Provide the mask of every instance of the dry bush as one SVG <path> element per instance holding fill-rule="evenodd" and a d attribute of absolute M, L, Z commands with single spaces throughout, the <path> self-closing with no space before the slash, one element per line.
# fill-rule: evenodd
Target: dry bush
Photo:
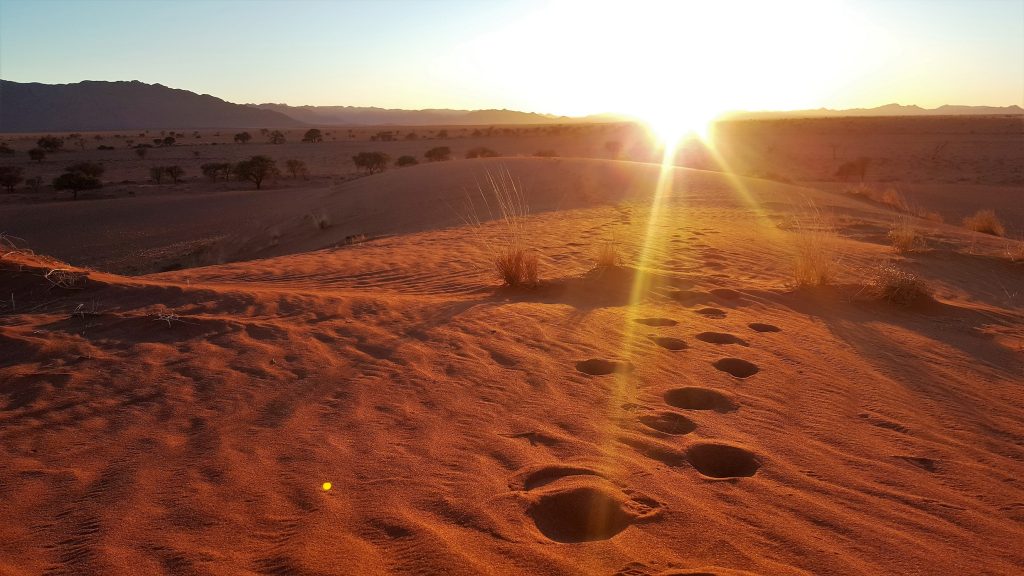
<path fill-rule="evenodd" d="M 965 227 L 973 231 L 1002 237 L 1005 233 L 1005 228 L 992 209 L 980 210 L 974 214 L 963 219 L 963 223 Z"/>
<path fill-rule="evenodd" d="M 511 287 L 522 286 L 534 286 L 539 282 L 538 269 L 538 257 L 536 252 L 517 245 L 513 245 L 500 249 L 494 259 L 495 270 L 504 284 Z"/>
<path fill-rule="evenodd" d="M 613 240 L 609 240 L 601 243 L 598 247 L 595 257 L 595 268 L 600 269 L 612 268 L 621 265 L 621 258 L 618 249 L 618 244 Z"/>
<path fill-rule="evenodd" d="M 798 286 L 821 286 L 829 284 L 835 277 L 840 261 L 840 254 L 838 244 L 838 237 L 832 224 L 813 206 L 809 215 L 798 219 L 798 223 L 794 227 L 795 236 L 793 243 L 794 269 L 793 267 L 794 278 Z"/>
<path fill-rule="evenodd" d="M 872 273 L 868 284 L 865 288 L 868 295 L 873 298 L 904 306 L 911 305 L 919 302 L 931 300 L 932 292 L 929 286 L 915 274 L 900 268 L 893 263 L 887 262 L 878 266 Z"/>
<path fill-rule="evenodd" d="M 496 247 L 483 233 L 480 216 L 471 198 L 467 197 L 467 213 L 463 218 L 492 255 L 492 264 L 497 275 L 504 285 L 512 287 L 535 286 L 539 281 L 539 254 L 529 246 L 532 240 L 526 226 L 529 209 L 520 189 L 507 170 L 503 169 L 496 176 L 489 172 L 485 176 L 488 190 L 478 183 L 477 189 L 478 195 L 489 218 L 499 218 L 505 225 Z"/>
<path fill-rule="evenodd" d="M 900 218 L 894 224 L 888 235 L 895 251 L 899 253 L 908 253 L 923 248 L 925 243 L 924 238 L 920 231 L 913 224 L 908 218 Z"/>

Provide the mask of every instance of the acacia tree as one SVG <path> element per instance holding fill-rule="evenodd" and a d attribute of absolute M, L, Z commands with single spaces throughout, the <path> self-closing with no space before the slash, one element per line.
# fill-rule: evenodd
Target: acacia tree
<path fill-rule="evenodd" d="M 164 167 L 165 174 L 172 178 L 172 183 L 178 183 L 184 175 L 184 171 L 181 166 L 175 165 Z"/>
<path fill-rule="evenodd" d="M 41 148 L 33 148 L 28 151 L 28 154 L 31 160 L 38 162 L 42 162 L 46 155 L 46 151 Z"/>
<path fill-rule="evenodd" d="M 234 168 L 235 175 L 240 180 L 247 180 L 252 182 L 256 185 L 256 189 L 260 190 L 263 182 L 266 178 L 277 176 L 279 173 L 274 160 L 266 156 L 260 155 L 256 155 L 247 160 L 237 163 Z"/>
<path fill-rule="evenodd" d="M 206 163 L 201 166 L 202 173 L 212 181 L 216 181 L 222 177 L 226 182 L 228 180 L 233 166 L 229 163 Z"/>
<path fill-rule="evenodd" d="M 0 168 L 0 184 L 9 192 L 13 192 L 15 187 L 23 181 L 23 170 L 21 167 L 11 166 L 4 166 Z"/>
<path fill-rule="evenodd" d="M 304 161 L 296 159 L 290 159 L 286 161 L 286 168 L 293 179 L 297 178 L 301 176 L 304 180 L 308 178 L 308 169 Z"/>
<path fill-rule="evenodd" d="M 251 140 L 252 136 L 247 132 L 242 132 L 234 135 L 234 142 L 236 143 L 245 144 Z"/>
<path fill-rule="evenodd" d="M 450 160 L 451 154 L 450 148 L 446 146 L 431 148 L 425 154 L 426 159 L 431 162 L 445 161 Z"/>
<path fill-rule="evenodd" d="M 285 143 L 286 139 L 284 133 L 279 130 L 275 130 L 270 133 L 268 139 L 269 143 L 277 145 Z"/>
<path fill-rule="evenodd" d="M 45 152 L 50 153 L 59 151 L 64 146 L 64 139 L 57 137 L 48 135 L 40 138 L 37 142 L 37 146 Z"/>
<path fill-rule="evenodd" d="M 352 157 L 356 167 L 365 171 L 369 174 L 377 172 L 383 172 L 386 168 L 389 160 L 389 156 L 382 152 L 362 152 Z"/>
<path fill-rule="evenodd" d="M 304 136 L 302 142 L 319 143 L 323 141 L 323 134 L 319 129 L 313 128 L 307 131 Z"/>
<path fill-rule="evenodd" d="M 73 193 L 73 199 L 77 200 L 78 191 L 101 188 L 102 184 L 100 178 L 104 172 L 104 168 L 102 165 L 88 162 L 80 162 L 67 167 L 66 172 L 53 180 L 53 185 L 55 190 L 71 190 Z"/>

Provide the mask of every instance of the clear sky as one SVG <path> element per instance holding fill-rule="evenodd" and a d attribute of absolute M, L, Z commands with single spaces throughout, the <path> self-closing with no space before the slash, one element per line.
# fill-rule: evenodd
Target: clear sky
<path fill-rule="evenodd" d="M 726 109 L 774 109 L 871 107 L 892 102 L 933 107 L 943 104 L 1024 105 L 1024 0 L 851 0 L 712 2 L 625 0 L 618 2 L 525 0 L 314 1 L 196 0 L 0 0 L 0 78 L 22 82 L 66 83 L 84 80 L 139 80 L 210 94 L 235 102 L 373 106 L 404 108 L 505 108 L 575 115 L 612 111 L 639 114 L 685 109 L 702 116 Z"/>

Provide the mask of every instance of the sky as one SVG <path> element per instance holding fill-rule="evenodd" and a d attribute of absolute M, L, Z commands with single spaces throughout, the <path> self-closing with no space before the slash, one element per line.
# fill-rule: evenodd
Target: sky
<path fill-rule="evenodd" d="M 68 83 L 84 80 L 137 80 L 210 94 L 232 102 L 463 109 L 503 108 L 570 115 L 612 112 L 652 116 L 679 114 L 707 116 L 726 110 L 777 110 L 870 107 L 896 102 L 932 108 L 943 104 L 1024 105 L 1024 0 L 919 0 L 711 1 L 397 0 L 260 0 L 0 0 L 0 78 L 21 82 Z"/>

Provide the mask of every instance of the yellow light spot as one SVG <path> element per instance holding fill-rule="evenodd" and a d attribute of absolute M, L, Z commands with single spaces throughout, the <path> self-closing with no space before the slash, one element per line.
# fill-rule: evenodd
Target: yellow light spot
<path fill-rule="evenodd" d="M 331 490 L 332 486 L 332 482 L 324 482 L 322 485 L 322 490 L 327 491 Z"/>

